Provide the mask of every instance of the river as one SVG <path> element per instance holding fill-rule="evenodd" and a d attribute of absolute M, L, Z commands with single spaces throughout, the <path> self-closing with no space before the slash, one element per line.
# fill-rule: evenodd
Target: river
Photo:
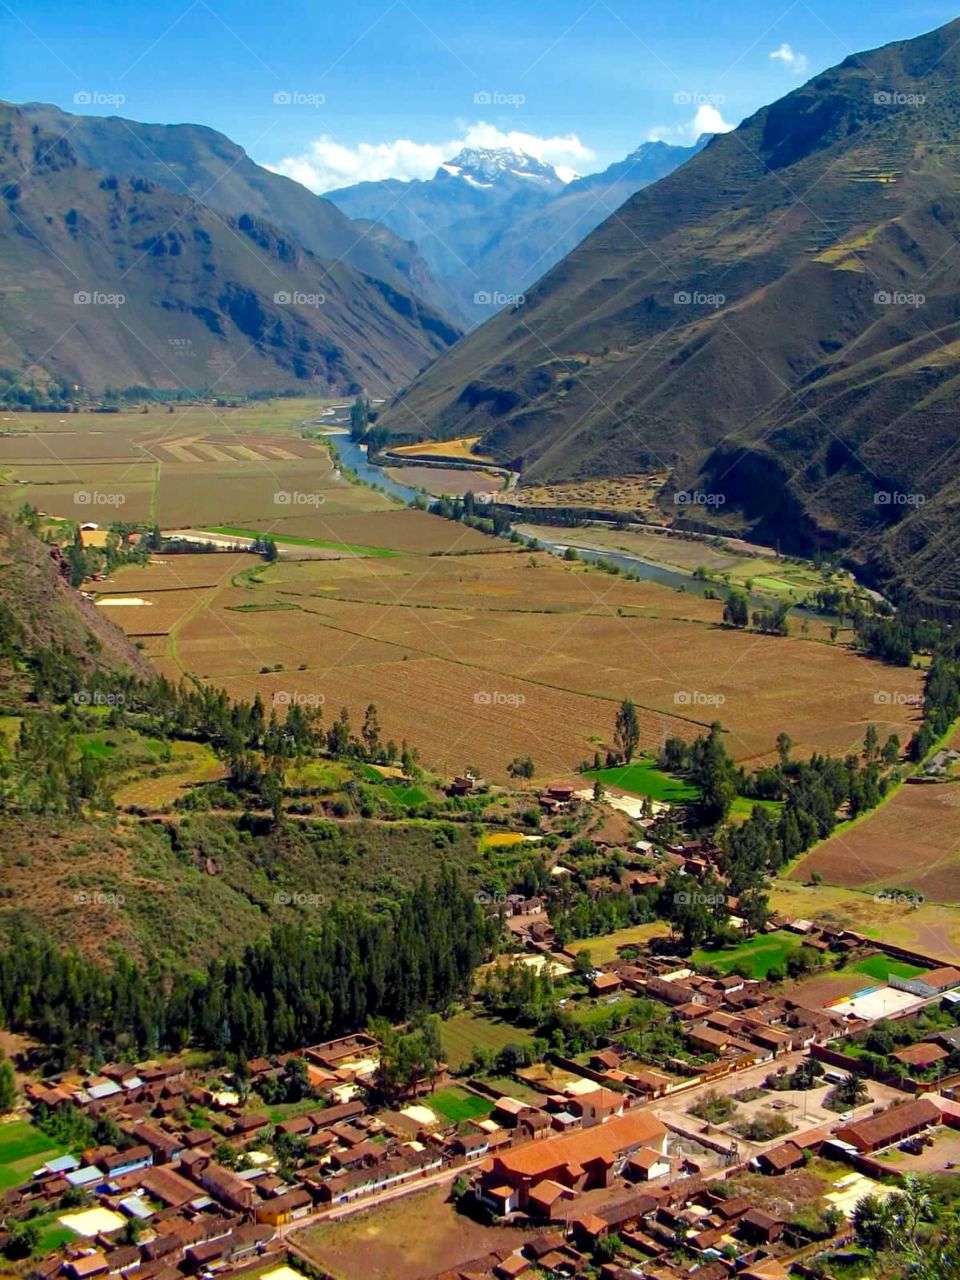
<path fill-rule="evenodd" d="M 302 422 L 302 428 L 319 430 L 334 446 L 343 469 L 353 473 L 366 483 L 379 488 L 406 503 L 429 496 L 422 491 L 395 481 L 382 468 L 368 460 L 366 448 L 351 440 L 348 426 L 349 406 L 337 406 L 325 411 L 320 418 Z M 570 545 L 574 547 L 580 559 L 594 563 L 602 561 L 617 565 L 623 571 L 632 573 L 643 580 L 701 596 L 719 594 L 717 585 L 702 581 L 688 573 L 621 552 L 608 551 L 582 546 L 572 536 L 562 541 L 557 538 L 545 538 L 538 529 L 535 535 L 539 547 L 561 557 Z M 750 603 L 753 608 L 767 607 L 770 603 L 769 597 L 751 596 Z"/>

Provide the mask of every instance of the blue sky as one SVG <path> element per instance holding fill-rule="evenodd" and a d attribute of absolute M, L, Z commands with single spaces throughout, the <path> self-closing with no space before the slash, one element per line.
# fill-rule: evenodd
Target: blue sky
<path fill-rule="evenodd" d="M 958 9 L 937 0 L 732 0 L 550 0 L 349 0 L 288 0 L 282 5 L 253 4 L 248 0 L 162 0 L 150 5 L 119 0 L 0 0 L 0 70 L 7 99 L 51 101 L 68 110 L 154 121 L 203 123 L 225 132 L 260 162 L 290 173 L 320 190 L 370 177 L 426 175 L 464 141 L 492 145 L 511 141 L 553 162 L 586 172 L 602 168 L 651 136 L 691 141 L 701 126 L 724 128 L 857 50 L 918 34 L 952 19 Z"/>

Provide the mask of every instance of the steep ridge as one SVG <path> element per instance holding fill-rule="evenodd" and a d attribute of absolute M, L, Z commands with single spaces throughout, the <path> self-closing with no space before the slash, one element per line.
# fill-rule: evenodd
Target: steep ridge
<path fill-rule="evenodd" d="M 230 391 L 308 388 L 341 394 L 362 386 L 375 395 L 394 391 L 457 338 L 459 330 L 409 292 L 340 262 L 318 258 L 276 225 L 248 213 L 233 219 L 142 177 L 124 179 L 83 167 L 67 136 L 49 134 L 16 107 L 0 106 L 0 285 L 5 300 L 0 323 L 0 364 L 15 369 L 29 366 L 93 389 L 133 385 Z"/>
<path fill-rule="evenodd" d="M 711 142 L 684 166 L 636 195 L 526 294 L 525 303 L 502 312 L 449 353 L 389 406 L 381 421 L 397 434 L 481 435 L 485 450 L 521 462 L 525 481 L 618 474 L 656 466 L 674 469 L 674 483 L 663 499 L 671 512 L 673 491 L 712 492 L 714 522 L 801 550 L 834 546 L 887 581 L 934 601 L 960 604 L 960 572 L 948 556 L 960 494 L 953 479 L 958 332 L 958 161 L 960 22 L 934 32 L 850 58 Z"/>

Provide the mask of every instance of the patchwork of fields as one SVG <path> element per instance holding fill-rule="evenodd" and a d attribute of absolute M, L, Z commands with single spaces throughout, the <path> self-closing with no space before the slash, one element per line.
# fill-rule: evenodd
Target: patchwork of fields
<path fill-rule="evenodd" d="M 918 714 L 906 697 L 921 691 L 920 672 L 888 670 L 823 641 L 819 631 L 784 639 L 728 630 L 721 625 L 722 603 L 537 553 L 435 516 L 401 507 L 382 493 L 348 482 L 321 442 L 303 438 L 297 424 L 321 408 L 304 400 L 237 410 L 192 408 L 165 414 L 72 415 L 68 421 L 40 419 L 30 434 L 0 436 L 1 497 L 7 507 L 28 500 L 65 519 L 155 520 L 166 530 L 238 530 L 275 536 L 283 558 L 270 566 L 251 555 L 164 555 L 163 562 L 121 569 L 98 588 L 104 609 L 170 677 L 194 673 L 246 698 L 257 692 L 281 705 L 301 697 L 326 704 L 328 717 L 345 704 L 356 724 L 369 701 L 377 704 L 385 737 L 419 746 L 425 763 L 451 773 L 470 764 L 501 780 L 513 755 L 532 755 L 540 776 L 565 775 L 610 742 L 616 705 L 627 695 L 639 705 L 643 749 L 655 748 L 669 735 L 691 738 L 718 718 L 727 730 L 730 754 L 748 766 L 771 758 L 777 733 L 788 732 L 798 753 L 816 750 L 844 754 L 860 741 L 869 723 L 909 739 Z M 74 501 L 76 493 L 123 495 L 119 506 Z"/>

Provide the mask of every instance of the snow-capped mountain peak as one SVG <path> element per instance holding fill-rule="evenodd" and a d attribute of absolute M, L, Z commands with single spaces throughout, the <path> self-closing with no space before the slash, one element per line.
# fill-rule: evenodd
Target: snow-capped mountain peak
<path fill-rule="evenodd" d="M 458 178 L 473 186 L 491 187 L 501 182 L 518 178 L 559 186 L 570 180 L 565 173 L 562 177 L 553 166 L 521 151 L 508 148 L 493 149 L 475 148 L 464 148 L 454 157 L 440 166 L 436 176 Z"/>

